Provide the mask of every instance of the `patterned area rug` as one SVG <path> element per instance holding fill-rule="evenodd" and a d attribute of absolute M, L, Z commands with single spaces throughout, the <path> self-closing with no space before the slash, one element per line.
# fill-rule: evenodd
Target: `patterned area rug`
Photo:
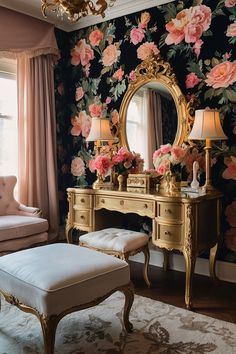
<path fill-rule="evenodd" d="M 122 328 L 122 312 L 124 301 L 124 296 L 117 292 L 101 304 L 95 307 L 66 316 L 58 325 L 55 349 L 55 354 L 94 354 L 98 353 L 115 354 L 178 354 L 215 353 L 222 354 L 231 354 L 236 353 L 236 325 L 211 318 L 155 301 L 144 297 L 136 296 L 130 318 L 134 326 L 134 333 L 126 334 Z M 35 316 L 23 312 L 3 301 L 0 316 L 0 354 L 34 354 L 43 353 L 43 347 L 41 329 L 39 322 Z"/>

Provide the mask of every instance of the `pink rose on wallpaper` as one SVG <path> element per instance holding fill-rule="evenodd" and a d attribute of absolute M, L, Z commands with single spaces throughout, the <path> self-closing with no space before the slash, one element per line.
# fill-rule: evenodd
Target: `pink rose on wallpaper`
<path fill-rule="evenodd" d="M 99 29 L 95 29 L 97 30 L 92 31 L 89 36 L 89 39 L 92 46 L 98 46 L 100 42 L 104 37 L 103 31 L 102 33 Z"/>
<path fill-rule="evenodd" d="M 225 6 L 228 7 L 232 7 L 236 5 L 236 0 L 225 0 Z"/>
<path fill-rule="evenodd" d="M 197 40 L 193 46 L 193 49 L 197 57 L 200 55 L 201 47 L 203 43 L 204 42 L 200 39 L 198 40 Z"/>
<path fill-rule="evenodd" d="M 236 228 L 231 228 L 227 230 L 224 236 L 224 239 L 226 247 L 230 250 L 236 252 Z"/>
<path fill-rule="evenodd" d="M 136 45 L 142 41 L 144 37 L 144 30 L 141 28 L 133 28 L 130 33 L 130 42 L 134 44 L 135 45 Z"/>
<path fill-rule="evenodd" d="M 193 43 L 197 41 L 201 37 L 203 32 L 209 29 L 211 21 L 211 9 L 204 5 L 199 5 L 195 6 L 188 9 L 185 9 L 179 12 L 176 17 L 166 24 L 166 29 L 169 33 L 165 40 L 166 45 L 176 44 L 180 43 L 183 39 L 187 43 Z"/>
<path fill-rule="evenodd" d="M 106 99 L 105 103 L 108 104 L 110 104 L 112 100 L 111 97 L 108 96 Z"/>
<path fill-rule="evenodd" d="M 227 87 L 232 84 L 236 81 L 236 62 L 235 62 L 226 61 L 219 64 L 212 68 L 210 72 L 206 75 L 207 77 L 208 78 L 204 81 L 206 82 L 208 86 L 212 86 L 214 88 Z"/>
<path fill-rule="evenodd" d="M 96 169 L 95 168 L 95 161 L 96 160 L 93 159 L 89 160 L 88 166 L 90 171 L 93 173 L 94 173 Z"/>
<path fill-rule="evenodd" d="M 233 22 L 233 23 L 229 25 L 227 29 L 226 36 L 231 37 L 235 37 L 236 35 L 236 21 Z"/>
<path fill-rule="evenodd" d="M 85 113 L 87 112 L 83 111 L 79 113 L 79 115 L 81 119 L 81 124 L 82 136 L 86 138 L 87 138 L 90 132 L 92 120 L 90 116 Z"/>
<path fill-rule="evenodd" d="M 111 118 L 113 125 L 116 125 L 119 121 L 119 114 L 117 110 L 115 108 L 111 113 Z"/>
<path fill-rule="evenodd" d="M 74 136 L 78 136 L 80 135 L 82 130 L 81 127 L 81 118 L 77 116 L 76 116 L 72 118 L 71 119 L 71 123 L 73 127 L 72 127 L 71 131 L 71 135 Z"/>
<path fill-rule="evenodd" d="M 225 213 L 226 219 L 228 223 L 231 227 L 236 227 L 236 201 L 234 201 L 226 207 Z"/>
<path fill-rule="evenodd" d="M 78 101 L 83 98 L 84 94 L 84 91 L 82 87 L 77 87 L 76 90 L 75 98 L 77 102 Z"/>
<path fill-rule="evenodd" d="M 134 70 L 132 70 L 129 74 L 129 78 L 131 81 L 135 81 L 136 79 L 136 75 Z"/>
<path fill-rule="evenodd" d="M 71 64 L 76 66 L 80 64 L 81 62 L 82 66 L 83 66 L 87 65 L 90 61 L 94 59 L 94 53 L 90 45 L 85 43 L 87 42 L 83 39 L 81 39 L 77 44 L 71 51 L 72 60 L 71 58 Z"/>
<path fill-rule="evenodd" d="M 89 111 L 92 117 L 102 117 L 102 109 L 103 109 L 101 105 L 98 105 L 95 103 L 91 104 L 89 106 Z"/>
<path fill-rule="evenodd" d="M 143 28 L 147 28 L 147 26 L 151 18 L 150 13 L 146 11 L 141 14 L 140 24 L 139 26 Z"/>
<path fill-rule="evenodd" d="M 72 160 L 71 167 L 71 171 L 72 175 L 78 177 L 84 175 L 85 171 L 85 166 L 83 161 L 80 157 L 76 157 L 76 158 Z"/>
<path fill-rule="evenodd" d="M 236 180 L 236 157 L 232 156 L 231 156 L 224 159 L 224 163 L 227 167 L 222 174 L 222 177 L 225 179 L 229 179 Z"/>
<path fill-rule="evenodd" d="M 185 84 L 187 89 L 192 88 L 195 86 L 201 81 L 194 72 L 190 73 L 186 76 Z"/>
<path fill-rule="evenodd" d="M 160 52 L 160 50 L 159 50 L 154 42 L 145 42 L 144 44 L 140 45 L 140 46 L 137 50 L 137 57 L 142 60 L 144 60 L 146 59 L 152 54 L 158 55 Z"/>
<path fill-rule="evenodd" d="M 105 48 L 103 52 L 102 61 L 104 66 L 110 66 L 117 62 L 119 57 L 121 53 L 120 50 L 118 50 L 115 44 L 111 44 Z"/>
<path fill-rule="evenodd" d="M 119 81 L 121 81 L 123 77 L 124 73 L 125 72 L 121 69 L 123 68 L 120 68 L 114 72 L 113 77 L 115 79 Z"/>
<path fill-rule="evenodd" d="M 61 83 L 60 83 L 57 88 L 57 90 L 61 97 L 62 96 L 64 95 L 64 85 Z"/>

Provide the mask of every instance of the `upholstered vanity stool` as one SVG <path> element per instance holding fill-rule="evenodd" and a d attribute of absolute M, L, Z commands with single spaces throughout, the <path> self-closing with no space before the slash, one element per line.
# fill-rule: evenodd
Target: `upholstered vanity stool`
<path fill-rule="evenodd" d="M 134 299 L 133 287 L 130 281 L 130 271 L 127 262 L 105 254 L 74 245 L 68 244 L 52 244 L 18 252 L 0 257 L 0 295 L 2 294 L 8 302 L 15 305 L 22 310 L 36 315 L 40 321 L 43 333 L 44 341 L 44 350 L 45 354 L 53 354 L 56 328 L 60 320 L 66 315 L 72 312 L 84 309 L 96 305 L 116 291 L 120 291 L 124 293 L 125 297 L 125 303 L 123 316 L 125 329 L 130 333 L 132 326 L 129 321 L 129 313 Z"/>
<path fill-rule="evenodd" d="M 148 268 L 150 256 L 148 244 L 149 239 L 148 235 L 142 232 L 138 232 L 130 230 L 125 229 L 113 228 L 109 228 L 101 230 L 88 233 L 79 237 L 79 245 L 86 247 L 111 255 L 113 255 L 122 259 L 128 261 L 129 257 L 143 251 L 145 258 L 143 272 L 143 276 L 146 283 L 149 288 L 151 284 L 148 277 Z"/>

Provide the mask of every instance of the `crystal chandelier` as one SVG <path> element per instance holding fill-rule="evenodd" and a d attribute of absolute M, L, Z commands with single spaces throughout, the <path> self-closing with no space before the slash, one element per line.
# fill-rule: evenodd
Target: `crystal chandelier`
<path fill-rule="evenodd" d="M 85 16 L 90 15 L 101 15 L 104 19 L 105 15 L 105 11 L 108 6 L 112 6 L 116 0 L 41 0 L 42 4 L 41 6 L 44 17 L 47 17 L 45 12 L 49 9 L 54 12 L 59 16 L 62 17 L 66 14 L 69 20 L 76 21 Z"/>

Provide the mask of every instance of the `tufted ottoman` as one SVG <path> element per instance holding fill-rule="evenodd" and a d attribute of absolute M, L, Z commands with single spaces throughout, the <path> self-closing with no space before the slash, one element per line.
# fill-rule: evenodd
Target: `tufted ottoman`
<path fill-rule="evenodd" d="M 110 255 L 113 255 L 127 261 L 129 257 L 143 251 L 145 258 L 143 272 L 144 280 L 149 288 L 151 284 L 148 278 L 148 268 L 150 256 L 149 249 L 148 245 L 149 239 L 148 235 L 144 233 L 125 229 L 113 228 L 108 228 L 98 231 L 90 232 L 84 235 L 80 236 L 79 241 L 80 246 L 88 247 L 88 248 L 103 252 Z"/>
<path fill-rule="evenodd" d="M 56 328 L 60 320 L 67 314 L 96 305 L 116 291 L 122 291 L 125 295 L 125 302 L 123 319 L 126 330 L 131 332 L 132 326 L 129 321 L 129 313 L 134 299 L 133 289 L 130 279 L 129 266 L 125 261 L 91 250 L 73 245 L 65 244 L 52 244 L 22 251 L 0 257 L 0 292 L 8 302 L 18 307 L 22 310 L 36 315 L 40 321 L 43 333 L 44 340 L 45 354 L 50 354 L 54 353 L 54 347 Z"/>

